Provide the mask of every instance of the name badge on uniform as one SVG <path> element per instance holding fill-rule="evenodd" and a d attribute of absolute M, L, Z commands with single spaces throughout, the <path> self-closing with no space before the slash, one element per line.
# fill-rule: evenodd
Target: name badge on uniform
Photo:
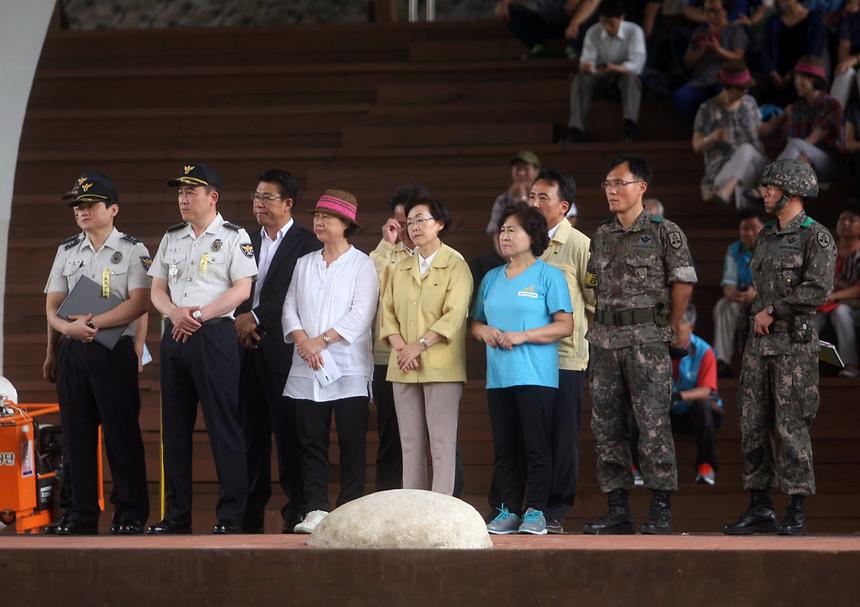
<path fill-rule="evenodd" d="M 517 292 L 517 297 L 526 297 L 534 299 L 538 299 L 538 294 L 534 286 L 529 286 L 522 290 Z"/>
<path fill-rule="evenodd" d="M 201 256 L 199 263 L 199 270 L 201 275 L 205 275 L 207 270 L 208 265 L 210 260 L 208 251 Z"/>

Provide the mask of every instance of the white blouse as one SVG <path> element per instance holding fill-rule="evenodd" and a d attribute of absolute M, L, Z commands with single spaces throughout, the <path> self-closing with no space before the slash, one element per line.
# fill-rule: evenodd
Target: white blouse
<path fill-rule="evenodd" d="M 285 342 L 294 343 L 291 333 L 296 330 L 304 330 L 311 339 L 333 328 L 343 339 L 326 346 L 326 350 L 343 376 L 325 388 L 315 379 L 313 370 L 294 350 L 291 368 L 283 394 L 291 398 L 323 402 L 358 396 L 368 396 L 373 367 L 371 330 L 376 311 L 378 296 L 378 277 L 371 257 L 352 247 L 327 267 L 320 250 L 312 252 L 298 259 L 284 303 L 282 321 Z"/>

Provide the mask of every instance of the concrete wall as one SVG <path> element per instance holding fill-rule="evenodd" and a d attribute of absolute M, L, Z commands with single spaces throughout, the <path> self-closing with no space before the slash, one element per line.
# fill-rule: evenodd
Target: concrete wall
<path fill-rule="evenodd" d="M 3 254 L 0 258 L 0 324 L 3 320 L 5 299 L 6 265 L 13 187 L 22 126 L 35 71 L 54 8 L 55 0 L 1 0 L 0 5 L 0 250 Z M 3 367 L 3 342 L 0 340 L 0 371 Z"/>

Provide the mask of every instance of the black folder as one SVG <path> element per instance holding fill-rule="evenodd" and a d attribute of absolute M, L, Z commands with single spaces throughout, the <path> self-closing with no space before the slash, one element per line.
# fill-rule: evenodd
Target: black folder
<path fill-rule="evenodd" d="M 110 294 L 108 298 L 102 296 L 102 287 L 88 277 L 81 277 L 63 302 L 57 312 L 60 317 L 68 319 L 70 315 L 81 315 L 92 314 L 93 316 L 104 313 L 114 308 L 125 300 L 114 294 Z M 108 327 L 97 330 L 94 340 L 112 351 L 127 326 Z"/>

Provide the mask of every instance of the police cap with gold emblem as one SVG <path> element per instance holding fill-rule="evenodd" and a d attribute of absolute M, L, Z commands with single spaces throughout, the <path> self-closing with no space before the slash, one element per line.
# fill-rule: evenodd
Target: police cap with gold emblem
<path fill-rule="evenodd" d="M 107 176 L 100 172 L 94 171 L 84 173 L 79 176 L 71 190 L 62 195 L 62 199 L 69 201 L 67 206 L 72 207 L 84 202 L 103 202 L 107 204 L 119 203 L 118 196 L 115 186 L 112 181 Z"/>
<path fill-rule="evenodd" d="M 167 181 L 167 185 L 171 187 L 190 186 L 206 186 L 221 189 L 221 180 L 219 175 L 213 168 L 201 163 L 188 163 L 182 166 L 182 173 L 179 177 Z"/>

